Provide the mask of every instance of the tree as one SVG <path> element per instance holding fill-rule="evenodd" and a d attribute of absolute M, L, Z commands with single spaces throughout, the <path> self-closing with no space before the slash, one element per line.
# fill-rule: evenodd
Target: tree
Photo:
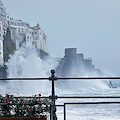
<path fill-rule="evenodd" d="M 7 34 L 3 36 L 3 46 L 4 58 L 4 62 L 7 62 L 9 58 L 9 55 L 14 53 L 14 52 L 16 48 L 15 47 L 15 43 L 12 41 L 11 36 L 10 29 L 8 26 L 6 33 Z"/>

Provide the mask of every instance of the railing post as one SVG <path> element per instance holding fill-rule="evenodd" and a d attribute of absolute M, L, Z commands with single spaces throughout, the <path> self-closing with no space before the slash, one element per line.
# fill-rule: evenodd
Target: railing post
<path fill-rule="evenodd" d="M 51 77 L 49 77 L 49 80 L 53 81 L 52 82 L 52 95 L 50 97 L 52 100 L 51 108 L 50 115 L 51 113 L 50 117 L 51 115 L 51 120 L 57 120 L 56 111 L 56 107 L 55 102 L 57 98 L 57 96 L 55 94 L 55 90 L 54 81 L 57 80 L 57 77 L 55 77 L 54 73 L 55 75 L 55 70 L 51 70 Z"/>
<path fill-rule="evenodd" d="M 66 120 L 66 104 L 64 102 L 64 120 Z"/>

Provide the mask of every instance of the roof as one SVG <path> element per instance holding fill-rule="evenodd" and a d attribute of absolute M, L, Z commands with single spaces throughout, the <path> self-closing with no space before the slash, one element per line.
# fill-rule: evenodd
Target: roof
<path fill-rule="evenodd" d="M 37 25 L 32 27 L 32 29 L 37 30 L 41 29 L 39 24 L 37 22 Z"/>

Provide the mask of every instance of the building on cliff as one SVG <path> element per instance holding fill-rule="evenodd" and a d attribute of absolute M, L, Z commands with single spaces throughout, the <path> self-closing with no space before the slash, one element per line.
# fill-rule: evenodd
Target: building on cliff
<path fill-rule="evenodd" d="M 8 14 L 7 17 L 7 23 L 10 28 L 11 34 L 12 39 L 16 46 L 16 49 L 19 49 L 21 45 L 26 44 L 28 46 L 32 46 L 34 45 L 37 49 L 41 58 L 42 57 L 45 55 L 48 55 L 49 54 L 47 46 L 47 36 L 41 28 L 39 24 L 37 22 L 37 25 L 32 27 L 27 23 L 22 21 L 23 20 L 16 20 L 11 17 Z"/>
<path fill-rule="evenodd" d="M 5 29 L 6 21 L 6 9 L 3 5 L 3 3 L 4 2 L 0 1 L 0 66 L 1 68 L 4 64 L 4 60 L 3 57 L 4 59 L 3 52 L 3 37 Z"/>
<path fill-rule="evenodd" d="M 84 58 L 84 57 L 83 53 L 77 53 L 77 49 L 75 48 L 66 48 L 65 50 L 65 54 L 64 58 L 61 59 L 59 63 L 59 66 L 57 68 L 57 76 L 62 77 L 72 77 L 87 76 L 94 76 L 96 75 L 99 76 L 97 75 L 101 76 L 102 74 L 101 70 L 97 69 L 95 69 L 94 65 L 92 63 L 92 59 L 88 58 Z"/>
<path fill-rule="evenodd" d="M 4 61 L 3 56 L 3 39 L 2 28 L 3 30 L 2 26 L 2 22 L 0 20 L 0 66 L 3 66 L 4 62 L 3 59 Z"/>
<path fill-rule="evenodd" d="M 2 36 L 5 36 L 7 31 L 7 28 L 9 28 L 11 37 L 12 40 L 15 45 L 15 49 L 19 49 L 21 45 L 25 45 L 24 44 L 31 47 L 32 46 L 34 45 L 38 51 L 39 52 L 39 56 L 42 57 L 49 55 L 49 52 L 47 46 L 47 36 L 41 28 L 39 24 L 37 23 L 38 24 L 32 27 L 27 23 L 21 20 L 17 20 L 12 17 L 7 13 L 6 9 L 3 5 L 3 2 L 0 0 L 0 67 L 4 66 L 4 61 L 6 61 L 4 57 L 4 37 Z"/>

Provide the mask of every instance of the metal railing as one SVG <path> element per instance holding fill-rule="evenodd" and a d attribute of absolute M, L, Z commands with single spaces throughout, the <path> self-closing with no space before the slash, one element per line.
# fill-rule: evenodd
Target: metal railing
<path fill-rule="evenodd" d="M 120 79 L 120 77 L 87 77 L 71 78 L 57 78 L 55 75 L 55 70 L 51 70 L 51 76 L 48 78 L 10 78 L 0 79 L 1 80 L 24 80 L 22 81 L 27 80 L 48 80 L 52 82 L 52 89 L 51 94 L 52 95 L 48 96 L 42 98 L 50 98 L 52 100 L 52 104 L 50 104 L 50 120 L 57 120 L 56 109 L 56 107 L 63 107 L 64 109 L 64 120 L 66 120 L 66 105 L 84 104 L 120 104 L 120 102 L 117 101 L 113 102 L 105 102 L 107 101 L 101 102 L 65 102 L 64 104 L 60 105 L 56 105 L 56 100 L 59 99 L 91 99 L 89 98 L 93 99 L 95 98 L 99 99 L 104 98 L 102 99 L 106 98 L 108 99 L 115 98 L 113 99 L 117 98 L 120 98 L 120 96 L 57 96 L 55 93 L 55 87 L 54 82 L 58 80 L 97 80 L 95 79 L 99 80 L 103 79 L 101 80 Z"/>

